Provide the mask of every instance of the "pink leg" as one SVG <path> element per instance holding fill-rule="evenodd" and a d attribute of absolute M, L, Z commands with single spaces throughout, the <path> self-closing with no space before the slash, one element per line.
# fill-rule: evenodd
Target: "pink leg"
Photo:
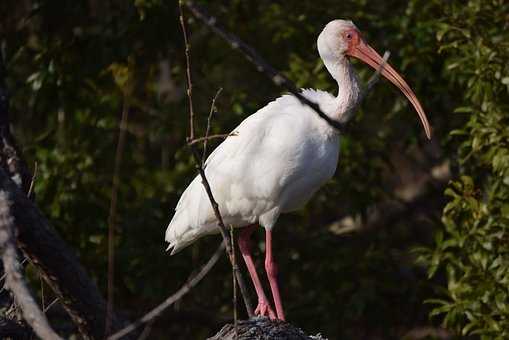
<path fill-rule="evenodd" d="M 249 272 L 257 294 L 258 298 L 258 305 L 254 314 L 264 316 L 268 315 L 270 319 L 276 319 L 276 315 L 272 309 L 265 294 L 256 270 L 251 254 L 251 245 L 250 238 L 257 225 L 253 224 L 244 228 L 241 232 L 239 236 L 238 242 L 240 250 L 245 262 Z"/>
<path fill-rule="evenodd" d="M 272 239 L 271 230 L 266 229 L 266 250 L 265 267 L 268 278 L 271 288 L 272 294 L 274 301 L 276 309 L 277 314 L 277 318 L 281 320 L 285 320 L 285 318 L 278 285 L 277 278 L 278 269 L 276 264 L 273 259 L 272 252 Z"/>

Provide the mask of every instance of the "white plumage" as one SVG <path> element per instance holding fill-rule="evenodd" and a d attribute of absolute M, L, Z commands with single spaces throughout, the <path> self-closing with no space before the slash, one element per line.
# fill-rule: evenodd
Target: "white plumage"
<path fill-rule="evenodd" d="M 234 131 L 236 136 L 230 136 L 207 158 L 205 172 L 225 223 L 237 227 L 241 227 L 258 222 L 266 228 L 272 228 L 280 214 L 298 209 L 306 203 L 315 191 L 333 175 L 337 165 L 339 145 L 337 132 L 308 107 L 304 106 L 293 96 L 286 95 L 277 99 L 247 118 Z M 203 235 L 218 232 L 216 219 L 208 197 L 201 182 L 201 178 L 197 176 L 183 193 L 177 205 L 175 214 L 166 231 L 166 241 L 170 243 L 172 255 Z M 309 99 L 320 104 L 323 112 L 331 112 L 338 99 L 325 92 L 304 89 L 303 94 Z"/>

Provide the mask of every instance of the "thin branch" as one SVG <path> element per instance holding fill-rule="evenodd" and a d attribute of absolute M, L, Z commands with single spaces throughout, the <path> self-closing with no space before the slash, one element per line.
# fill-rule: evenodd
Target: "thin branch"
<path fill-rule="evenodd" d="M 219 209 L 219 206 L 213 195 L 209 182 L 206 176 L 204 166 L 202 163 L 202 159 L 194 145 L 189 145 L 198 171 L 204 187 L 214 212 L 216 218 L 218 222 L 218 226 L 222 236 L 225 245 L 229 260 L 234 270 L 236 279 L 240 289 L 243 298 L 247 313 L 250 318 L 254 315 L 252 307 L 247 290 L 246 285 L 241 272 L 234 264 L 234 258 L 230 238 Z M 187 94 L 190 102 L 189 113 L 191 121 L 194 119 L 194 114 L 192 106 L 192 91 L 188 90 L 192 88 L 190 73 L 191 68 L 190 59 L 186 57 L 186 68 L 188 76 L 187 81 Z M 187 42 L 187 31 L 182 6 L 182 0 L 179 1 L 180 16 L 183 33 L 186 38 L 186 55 L 190 55 L 190 47 Z M 188 137 L 188 141 L 192 141 L 194 138 L 194 131 L 191 130 L 192 135 Z"/>
<path fill-rule="evenodd" d="M 159 316 L 163 311 L 173 304 L 178 301 L 203 279 L 217 262 L 225 248 L 224 242 L 222 242 L 209 260 L 200 270 L 196 275 L 191 277 L 179 290 L 167 298 L 166 300 L 139 319 L 107 338 L 109 340 L 116 340 L 135 330 L 135 329 Z"/>
<path fill-rule="evenodd" d="M 54 305 L 59 301 L 59 299 L 57 296 L 53 301 L 44 308 L 43 311 L 45 313 Z"/>
<path fill-rule="evenodd" d="M 21 308 L 24 318 L 40 339 L 63 339 L 53 331 L 46 318 L 31 295 L 20 271 L 20 264 L 17 258 L 17 251 L 13 235 L 14 231 L 13 218 L 10 213 L 10 204 L 7 193 L 3 189 L 0 193 L 0 250 L 6 275 L 6 285 L 13 294 L 17 305 Z"/>
<path fill-rule="evenodd" d="M 264 73 L 268 77 L 278 86 L 283 88 L 292 94 L 302 103 L 308 106 L 316 112 L 320 118 L 324 120 L 332 127 L 342 132 L 345 130 L 346 121 L 337 121 L 331 118 L 322 111 L 317 103 L 311 101 L 302 95 L 301 90 L 297 88 L 293 82 L 279 72 L 261 57 L 256 50 L 244 42 L 235 35 L 227 31 L 218 24 L 218 19 L 207 13 L 203 6 L 199 6 L 192 1 L 187 0 L 186 5 L 196 18 L 200 20 L 214 32 L 227 42 L 228 42 L 233 49 L 238 49 L 245 58 L 256 66 L 257 70 Z M 367 93 L 378 80 L 378 76 L 372 78 L 372 82 L 370 86 L 366 88 L 364 95 L 361 95 L 359 99 L 350 111 L 356 110 Z M 381 65 L 375 74 L 379 74 L 382 67 Z"/>
<path fill-rule="evenodd" d="M 41 274 L 39 273 L 40 288 L 41 292 L 41 307 L 44 313 L 45 308 L 45 304 L 44 287 L 44 282 Z"/>
<path fill-rule="evenodd" d="M 21 261 L 20 265 L 22 266 L 28 261 L 30 260 L 28 259 L 30 258 L 26 257 Z M 0 278 L 0 282 L 5 279 L 6 275 L 6 273 L 4 273 Z M 5 289 L 4 287 L 0 289 L 0 293 Z"/>
<path fill-rule="evenodd" d="M 105 336 L 110 333 L 112 323 L 111 321 L 113 312 L 114 300 L 114 274 L 115 260 L 114 255 L 115 245 L 114 241 L 116 222 L 116 214 L 118 194 L 118 190 L 120 178 L 119 174 L 123 155 L 125 146 L 129 108 L 125 94 L 124 93 L 122 115 L 119 129 L 119 133 L 116 151 L 111 197 L 108 224 L 108 294 L 106 318 L 105 329 Z"/>
<path fill-rule="evenodd" d="M 237 267 L 236 256 L 235 248 L 234 243 L 234 230 L 232 225 L 230 225 L 230 232 L 231 246 L 234 251 L 233 252 L 233 259 L 232 274 L 233 296 L 234 318 L 235 336 L 235 340 L 238 336 L 238 332 L 237 301 L 237 286 L 235 276 L 235 271 Z"/>
<path fill-rule="evenodd" d="M 187 82 L 188 86 L 187 90 L 187 94 L 189 102 L 189 140 L 194 140 L 194 113 L 192 95 L 191 69 L 188 67 L 186 70 Z M 180 15 L 179 17 L 184 39 L 185 46 L 186 64 L 190 66 L 190 46 L 189 42 L 185 23 L 184 18 L 182 4 L 183 6 L 183 1 L 179 0 L 179 11 Z"/>
<path fill-rule="evenodd" d="M 360 101 L 370 92 L 372 88 L 378 81 L 380 77 L 381 73 L 384 69 L 390 56 L 390 51 L 385 51 L 383 57 L 383 61 L 377 69 L 375 73 L 371 76 L 366 85 L 364 89 L 361 93 L 361 97 Z"/>
<path fill-rule="evenodd" d="M 211 104 L 209 115 L 207 121 L 207 126 L 205 135 L 205 139 L 203 141 L 202 165 L 203 166 L 204 165 L 207 153 L 207 143 L 210 138 L 216 138 L 220 136 L 224 136 L 224 134 L 222 135 L 214 135 L 210 136 L 211 121 L 212 119 L 213 114 L 217 111 L 216 105 L 215 104 L 218 97 L 222 91 L 222 88 L 219 88 L 214 97 Z M 227 134 L 225 138 L 231 135 Z"/>
<path fill-rule="evenodd" d="M 217 134 L 201 137 L 196 138 L 193 140 L 191 140 L 187 143 L 189 146 L 197 144 L 201 142 L 205 143 L 206 145 L 206 141 L 213 139 L 224 139 L 228 137 L 235 136 L 237 136 L 238 135 L 234 132 L 227 134 Z M 206 151 L 205 146 L 204 147 L 204 151 Z"/>
<path fill-rule="evenodd" d="M 32 177 L 29 188 L 27 195 L 30 199 L 33 193 L 35 182 L 37 176 L 38 168 L 38 164 L 39 163 L 35 162 L 34 167 L 34 169 Z"/>

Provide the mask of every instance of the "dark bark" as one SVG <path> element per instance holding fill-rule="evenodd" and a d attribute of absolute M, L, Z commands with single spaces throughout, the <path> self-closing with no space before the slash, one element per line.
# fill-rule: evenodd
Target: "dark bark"
<path fill-rule="evenodd" d="M 39 308 L 38 304 L 30 292 L 25 280 L 18 257 L 18 253 L 15 241 L 15 229 L 10 211 L 10 200 L 6 192 L 0 190 L 0 254 L 4 265 L 5 275 L 5 287 L 11 291 L 18 306 L 22 313 L 24 319 L 34 331 L 39 338 L 47 340 L 63 340 L 51 327 L 44 312 Z"/>
<path fill-rule="evenodd" d="M 328 340 L 319 334 L 312 336 L 307 335 L 300 329 L 286 322 L 277 320 L 272 321 L 267 318 L 262 317 L 258 317 L 249 320 L 239 321 L 237 327 L 237 335 L 235 332 L 235 328 L 234 324 L 226 324 L 217 334 L 212 337 L 208 338 L 208 340 L 290 340 Z"/>

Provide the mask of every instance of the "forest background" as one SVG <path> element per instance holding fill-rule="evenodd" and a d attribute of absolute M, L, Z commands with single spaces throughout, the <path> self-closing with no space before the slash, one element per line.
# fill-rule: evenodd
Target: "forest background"
<path fill-rule="evenodd" d="M 201 1 L 227 29 L 240 37 L 299 86 L 335 91 L 334 84 L 317 55 L 315 39 L 326 23 L 337 18 L 352 19 L 376 51 L 391 50 L 390 63 L 404 75 L 422 102 L 434 128 L 432 141 L 427 141 L 407 100 L 387 81 L 378 82 L 341 139 L 341 153 L 337 173 L 302 211 L 280 217 L 274 234 L 287 319 L 311 334 L 319 332 L 332 339 L 457 338 L 508 339 L 509 333 L 509 4 L 504 0 L 276 1 Z M 32 171 L 37 162 L 36 203 L 74 251 L 106 297 L 108 257 L 108 221 L 119 124 L 126 93 L 129 105 L 126 145 L 119 175 L 117 226 L 115 232 L 115 309 L 133 321 L 180 287 L 191 273 L 209 258 L 220 238 L 205 238 L 172 258 L 166 253 L 163 235 L 179 196 L 196 173 L 186 141 L 188 129 L 184 46 L 176 1 L 148 0 L 60 0 L 5 0 L 0 3 L 0 41 L 7 72 L 7 86 L 10 91 L 12 130 Z M 197 130 L 203 135 L 212 97 L 221 87 L 211 133 L 227 133 L 252 113 L 284 92 L 205 26 L 188 14 Z M 201 339 L 211 335 L 233 317 L 231 268 L 224 257 L 202 282 L 152 325 L 151 338 Z M 65 335 L 75 332 L 58 302 L 47 314 L 56 331 Z M 35 294 L 42 295 L 37 268 L 29 264 L 26 269 Z M 362 80 L 366 81 L 373 71 L 354 61 Z M 262 266 L 263 237 L 257 236 L 257 256 Z"/>

